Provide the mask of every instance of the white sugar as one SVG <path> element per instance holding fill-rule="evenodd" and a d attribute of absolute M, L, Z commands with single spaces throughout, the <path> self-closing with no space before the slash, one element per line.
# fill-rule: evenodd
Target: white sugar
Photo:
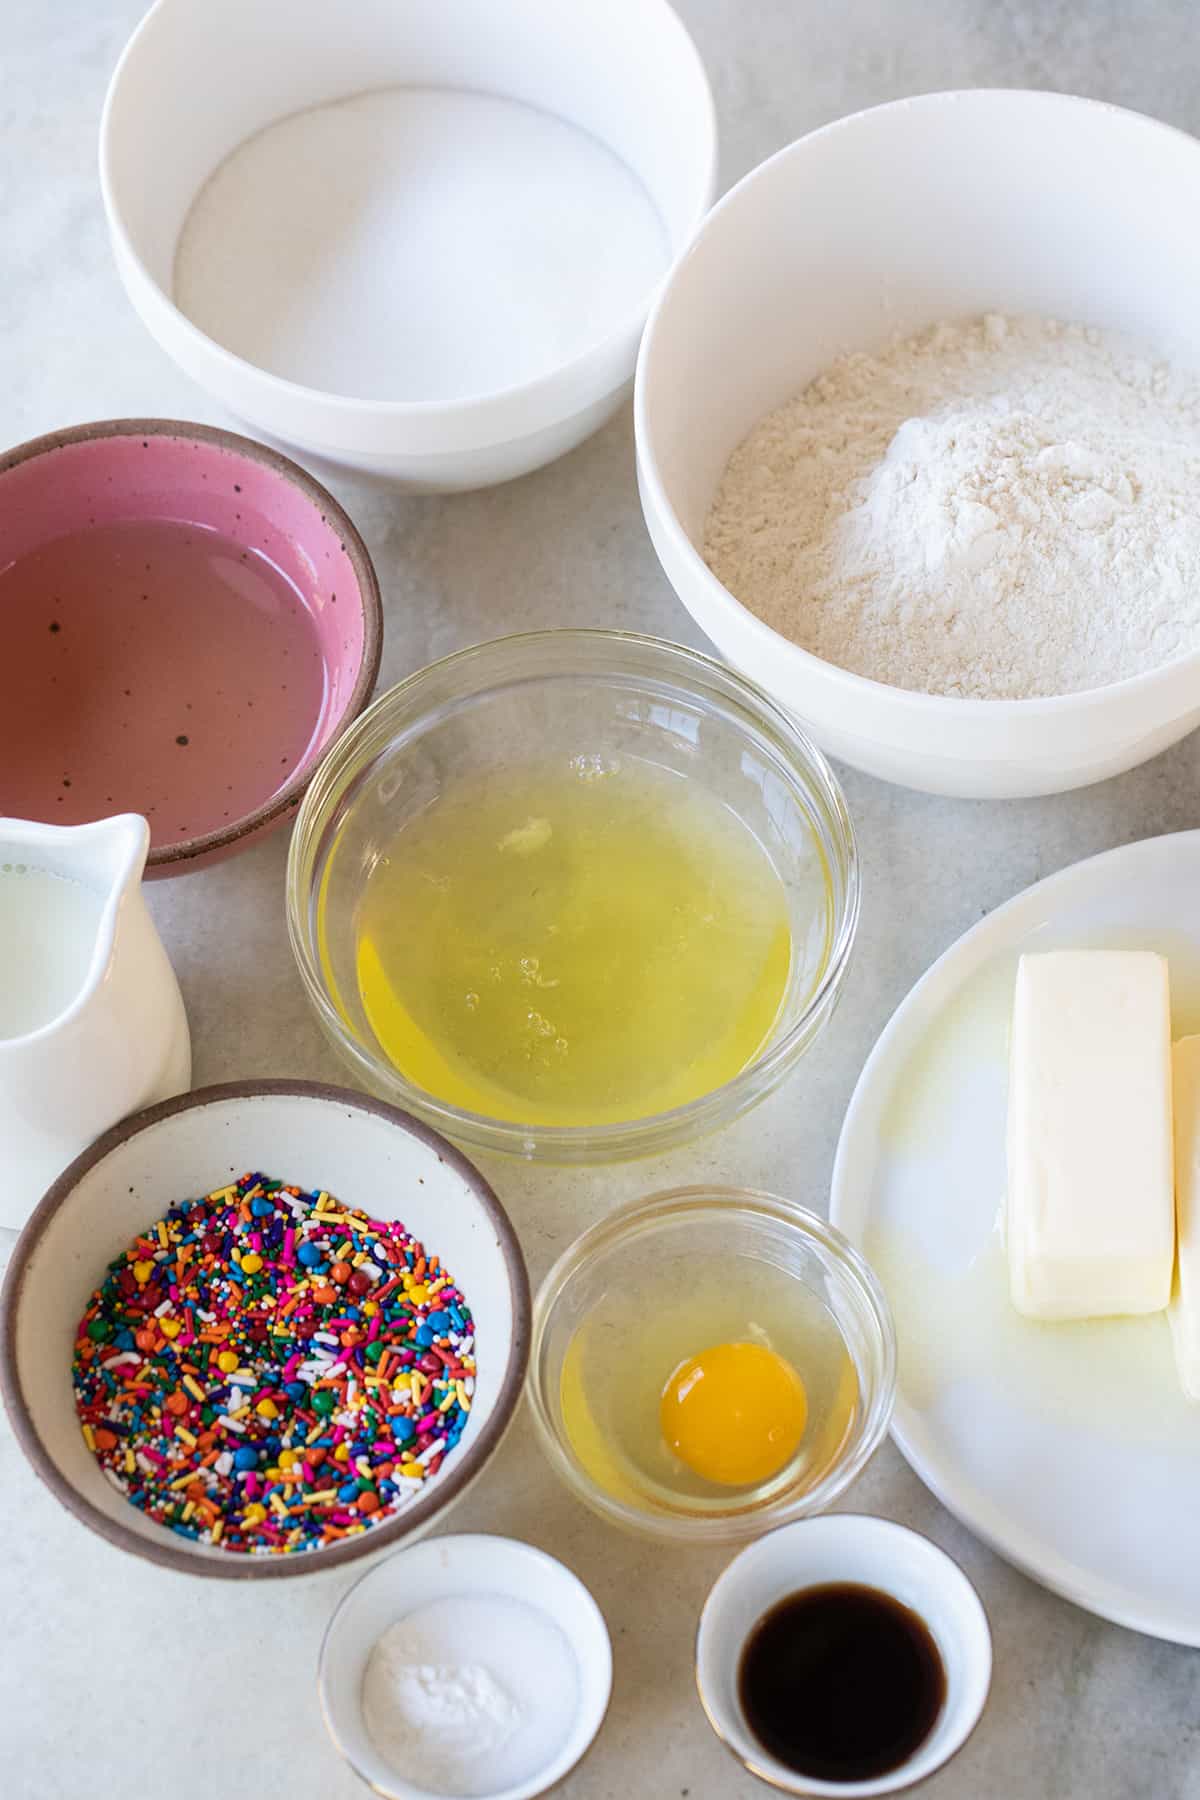
<path fill-rule="evenodd" d="M 174 284 L 176 304 L 209 336 L 253 364 L 303 385 L 351 397 L 379 400 L 447 400 L 494 392 L 535 379 L 594 346 L 637 314 L 668 264 L 668 241 L 653 202 L 635 175 L 599 140 L 551 115 L 495 95 L 390 87 L 291 115 L 241 144 L 203 187 L 185 222 L 177 249 Z"/>

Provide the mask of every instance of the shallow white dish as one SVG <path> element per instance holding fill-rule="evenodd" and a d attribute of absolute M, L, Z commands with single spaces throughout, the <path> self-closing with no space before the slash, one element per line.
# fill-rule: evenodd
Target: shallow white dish
<path fill-rule="evenodd" d="M 696 1681 L 702 1705 L 716 1734 L 750 1771 L 781 1791 L 792 1795 L 866 1797 L 898 1792 L 926 1779 L 960 1750 L 979 1719 L 989 1691 L 992 1665 L 991 1638 L 985 1611 L 971 1583 L 949 1556 L 930 1540 L 890 1520 L 861 1515 L 831 1514 L 782 1526 L 743 1550 L 717 1579 L 702 1611 L 696 1646 Z M 760 1744 L 747 1724 L 737 1696 L 741 1653 L 755 1625 L 779 1601 L 806 1588 L 847 1582 L 861 1584 L 889 1594 L 924 1620 L 938 1646 L 947 1682 L 943 1706 L 926 1740 L 891 1773 L 864 1780 L 834 1782 L 800 1774 L 777 1760 Z"/>
<path fill-rule="evenodd" d="M 363 1718 L 362 1683 L 372 1648 L 385 1631 L 408 1613 L 452 1597 L 502 1596 L 539 1610 L 558 1627 L 575 1654 L 578 1678 L 578 1707 L 557 1755 L 531 1778 L 496 1790 L 490 1800 L 528 1800 L 563 1779 L 583 1756 L 603 1723 L 610 1697 L 612 1674 L 611 1644 L 604 1618 L 589 1591 L 567 1567 L 540 1549 L 517 1540 L 483 1534 L 439 1536 L 378 1563 L 347 1593 L 333 1616 L 320 1649 L 318 1688 L 324 1723 L 337 1749 L 363 1781 L 386 1800 L 429 1800 L 429 1790 L 405 1779 L 374 1747 Z"/>
<path fill-rule="evenodd" d="M 12 1252 L 0 1297 L 0 1394 L 21 1447 L 44 1483 L 81 1522 L 118 1547 L 183 1573 L 237 1580 L 310 1575 L 421 1536 L 474 1481 L 499 1446 L 515 1411 L 528 1358 L 530 1305 L 527 1273 L 512 1225 L 484 1177 L 440 1136 L 396 1108 L 347 1090 L 304 1082 L 264 1081 L 211 1086 L 149 1108 L 114 1126 L 67 1168 L 39 1203 Z M 375 1216 L 401 1220 L 459 1280 L 475 1319 L 478 1364 L 470 1420 L 453 1454 L 411 1503 L 364 1532 L 312 1550 L 284 1555 L 237 1554 L 175 1533 L 146 1516 L 109 1483 L 81 1437 L 71 1378 L 72 1351 L 79 1319 L 108 1262 L 175 1201 L 212 1191 L 250 1169 L 316 1187 Z"/>
<path fill-rule="evenodd" d="M 844 671 L 789 642 L 749 612 L 708 569 L 701 554 L 706 516 L 729 455 L 763 413 L 793 396 L 846 351 L 871 350 L 936 322 L 994 312 L 1043 314 L 1121 330 L 1194 365 L 1200 352 L 1200 244 L 1177 224 L 1191 213 L 1200 176 L 1200 141 L 1156 121 L 1102 103 L 1049 93 L 973 90 L 903 99 L 833 122 L 776 154 L 721 198 L 669 275 L 649 318 L 639 358 L 634 402 L 639 478 L 646 523 L 665 572 L 687 610 L 724 655 L 802 720 L 825 751 L 877 776 L 928 791 L 974 797 L 1012 797 L 1063 791 L 1105 778 L 1148 759 L 1200 723 L 1200 653 L 1119 684 L 1064 697 L 1009 702 L 955 699 L 903 691 Z"/>
<path fill-rule="evenodd" d="M 1126 845 L 1053 875 L 1002 906 L 961 938 L 924 976 L 894 1014 L 863 1070 L 844 1123 L 833 1178 L 831 1217 L 871 1262 L 893 1307 L 900 1373 L 891 1435 L 912 1467 L 943 1503 L 992 1547 L 1035 1579 L 1094 1613 L 1155 1636 L 1200 1646 L 1200 1560 L 1196 1556 L 1196 1495 L 1200 1485 L 1200 1409 L 1189 1407 L 1178 1387 L 1165 1316 L 1046 1327 L 1020 1318 L 1010 1307 L 997 1220 L 1006 1180 L 1007 1033 L 1016 960 L 1024 950 L 1064 947 L 1146 947 L 1170 958 L 1174 1034 L 1200 1030 L 1200 831 Z"/>
<path fill-rule="evenodd" d="M 661 221 L 666 241 L 661 270 L 686 244 L 714 192 L 716 139 L 711 92 L 695 46 L 666 0 L 509 0 L 499 7 L 486 0 L 360 0 L 344 14 L 317 0 L 157 0 L 127 45 L 110 85 L 100 132 L 100 180 L 118 271 L 137 313 L 162 347 L 195 380 L 258 430 L 316 457 L 421 489 L 467 488 L 509 479 L 561 455 L 601 425 L 624 399 L 658 274 L 622 316 L 606 316 L 602 334 L 527 379 L 515 381 L 501 332 L 496 377 L 465 395 L 354 397 L 270 372 L 213 340 L 179 310 L 174 295 L 176 249 L 192 203 L 222 162 L 256 134 L 303 110 L 388 88 L 445 90 L 480 102 L 472 140 L 490 129 L 484 95 L 550 116 L 606 145 L 641 184 Z M 503 279 L 496 252 L 519 249 L 522 204 L 533 218 L 539 195 L 528 188 L 510 199 L 514 244 L 494 235 L 495 205 L 467 207 L 461 244 L 429 212 L 415 187 L 405 214 L 401 163 L 395 195 L 375 195 L 402 236 L 373 245 L 367 265 L 352 258 L 343 272 L 350 287 L 364 272 L 396 300 L 397 334 L 423 265 L 434 310 L 437 292 L 473 301 Z M 307 217 L 278 246 L 281 264 L 296 253 L 299 231 L 309 254 L 297 266 L 336 294 L 342 241 L 356 242 L 355 206 L 341 202 L 329 158 L 318 150 L 299 176 L 312 196 Z M 517 256 L 512 279 L 536 301 L 555 279 L 554 242 L 534 234 L 525 267 Z M 410 258 L 419 241 L 441 246 L 437 271 Z M 520 295 L 497 295 L 496 317 L 522 318 Z M 486 134 L 478 146 L 480 185 L 493 179 Z M 451 198 L 472 180 L 469 163 L 459 163 L 447 191 Z M 347 292 L 347 332 L 363 296 Z M 233 285 L 245 274 L 234 255 L 227 279 Z M 235 188 L 227 201 L 236 212 L 248 198 Z M 472 343 L 462 353 L 472 363 L 480 345 Z"/>

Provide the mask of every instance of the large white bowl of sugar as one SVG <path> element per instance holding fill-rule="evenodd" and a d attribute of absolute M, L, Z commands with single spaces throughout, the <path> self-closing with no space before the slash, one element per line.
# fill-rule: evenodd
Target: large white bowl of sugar
<path fill-rule="evenodd" d="M 460 489 L 510 479 L 561 455 L 605 422 L 627 394 L 644 319 L 662 276 L 710 204 L 715 182 L 715 124 L 709 84 L 691 38 L 665 0 L 358 0 L 344 9 L 313 0 L 157 0 L 130 40 L 111 81 L 100 132 L 100 179 L 118 271 L 136 311 L 161 346 L 197 382 L 261 432 L 318 459 L 421 489 Z"/>
<path fill-rule="evenodd" d="M 850 352 L 876 353 L 933 325 L 999 314 L 1071 321 L 1135 339 L 1179 370 L 1200 364 L 1200 241 L 1188 227 L 1200 186 L 1200 142 L 1159 122 L 1103 104 L 1054 94 L 979 90 L 906 99 L 840 120 L 789 146 L 750 174 L 714 208 L 661 291 L 644 335 L 634 396 L 639 478 L 647 525 L 666 574 L 689 612 L 722 652 L 801 719 L 826 751 L 872 774 L 927 791 L 963 796 L 1010 797 L 1065 791 L 1126 770 L 1155 754 L 1200 724 L 1200 654 L 1191 649 L 1124 679 L 1028 698 L 955 697 L 874 680 L 809 651 L 766 623 L 713 574 L 704 558 L 705 526 L 729 458 L 758 422 Z M 1096 558 L 1105 580 L 1123 582 L 1119 545 L 1096 538 Z M 1037 590 L 1024 598 L 1031 631 L 1039 630 Z M 1100 596 L 1109 611 L 1121 611 L 1120 585 Z M 1015 651 L 1035 666 L 1037 654 L 1019 643 Z"/>

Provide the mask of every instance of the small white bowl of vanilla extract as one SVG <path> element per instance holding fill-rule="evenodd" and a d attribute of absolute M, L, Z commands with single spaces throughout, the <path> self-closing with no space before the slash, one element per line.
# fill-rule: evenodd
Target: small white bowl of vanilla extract
<path fill-rule="evenodd" d="M 701 1615 L 696 1651 L 696 1680 L 703 1709 L 719 1738 L 749 1771 L 786 1794 L 862 1800 L 901 1791 L 925 1779 L 961 1750 L 978 1722 L 989 1692 L 992 1663 L 991 1638 L 984 1607 L 962 1569 L 930 1540 L 892 1521 L 860 1515 L 824 1515 L 771 1531 L 738 1555 L 714 1584 Z"/>

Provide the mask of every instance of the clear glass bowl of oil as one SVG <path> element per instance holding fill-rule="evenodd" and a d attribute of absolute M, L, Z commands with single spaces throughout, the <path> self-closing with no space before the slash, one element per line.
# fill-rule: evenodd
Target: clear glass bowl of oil
<path fill-rule="evenodd" d="M 378 699 L 320 766 L 295 825 L 288 871 L 288 926 L 300 973 L 322 1025 L 359 1081 L 472 1148 L 561 1163 L 602 1161 L 658 1152 L 726 1124 L 775 1088 L 829 1020 L 846 972 L 858 915 L 858 869 L 852 826 L 830 767 L 784 712 L 736 672 L 686 647 L 616 632 L 559 631 L 495 640 L 434 663 Z"/>
<path fill-rule="evenodd" d="M 597 1513 L 621 1525 L 662 1539 L 735 1543 L 828 1507 L 864 1467 L 888 1428 L 894 1397 L 896 1358 L 893 1324 L 883 1292 L 867 1263 L 835 1228 L 796 1203 L 754 1190 L 694 1187 L 660 1193 L 627 1205 L 584 1233 L 553 1266 L 535 1298 L 527 1392 L 548 1458 L 566 1484 Z M 740 1377 L 703 1402 L 703 1382 L 689 1397 L 694 1414 L 682 1457 L 673 1436 L 672 1410 L 696 1365 L 719 1347 Z M 801 1413 L 769 1378 L 768 1358 L 797 1377 L 805 1398 Z"/>

